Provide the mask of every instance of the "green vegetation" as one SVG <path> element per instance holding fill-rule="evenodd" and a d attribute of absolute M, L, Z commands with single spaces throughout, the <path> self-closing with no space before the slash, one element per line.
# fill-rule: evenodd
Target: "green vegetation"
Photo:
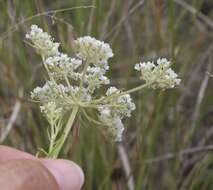
<path fill-rule="evenodd" d="M 45 73 L 41 60 L 25 39 L 25 34 L 31 24 L 38 24 L 55 37 L 56 41 L 60 41 L 64 52 L 72 54 L 72 41 L 80 36 L 90 35 L 107 42 L 111 45 L 116 56 L 112 60 L 112 68 L 108 74 L 113 79 L 112 83 L 121 89 L 133 88 L 139 84 L 138 74 L 133 69 L 135 63 L 161 57 L 166 57 L 174 63 L 172 67 L 179 75 L 182 80 L 181 84 L 178 88 L 165 91 L 144 90 L 133 96 L 137 107 L 131 118 L 125 122 L 126 128 L 122 145 L 111 142 L 98 127 L 83 120 L 75 125 L 80 125 L 80 131 L 75 127 L 69 137 L 60 157 L 76 161 L 84 169 L 86 181 L 83 190 L 115 190 L 120 189 L 139 190 L 208 190 L 213 189 L 213 144 L 212 140 L 213 134 L 213 95 L 212 91 L 213 55 L 213 4 L 211 0 L 166 0 L 140 0 L 74 0 L 70 1 L 60 0 L 55 1 L 1 0 L 0 5 L 0 137 L 1 143 L 35 154 L 40 147 L 48 148 L 47 127 L 47 122 L 39 111 L 39 106 L 30 100 L 30 92 L 34 87 L 43 84 Z M 128 171 L 128 165 L 124 160 L 127 156 L 131 172 Z M 42 13 L 51 10 L 59 10 L 56 12 Z M 75 10 L 66 9 L 78 6 Z M 72 137 L 72 146 L 69 142 Z M 136 186 L 132 189 L 132 183 Z M 96 7 L 85 7 L 91 5 Z"/>

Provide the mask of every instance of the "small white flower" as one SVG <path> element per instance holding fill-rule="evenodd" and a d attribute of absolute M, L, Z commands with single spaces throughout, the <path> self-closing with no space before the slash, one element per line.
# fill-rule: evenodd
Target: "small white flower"
<path fill-rule="evenodd" d="M 79 92 L 80 94 L 81 94 L 80 99 L 80 100 L 84 102 L 88 102 L 91 101 L 92 98 L 90 94 L 89 94 L 87 89 L 82 87 L 80 93 L 79 90 L 81 89 L 77 86 L 71 86 L 71 90 L 70 88 L 71 93 L 75 96 L 77 96 Z"/>
<path fill-rule="evenodd" d="M 169 61 L 165 58 L 158 58 L 157 61 L 157 65 L 161 65 L 165 68 L 169 68 L 171 64 L 170 65 L 170 61 Z"/>
<path fill-rule="evenodd" d="M 131 112 L 135 110 L 136 108 L 135 104 L 132 101 L 132 99 L 130 95 L 129 94 L 125 94 L 125 95 L 120 96 L 117 101 L 118 105 L 120 104 L 121 106 L 120 110 L 119 108 L 119 113 L 121 116 L 125 116 L 129 117 L 131 116 Z"/>
<path fill-rule="evenodd" d="M 107 90 L 106 95 L 109 96 L 116 93 L 117 94 L 121 93 L 119 92 L 121 91 L 116 88 L 116 87 L 112 86 L 113 87 L 109 87 Z"/>
<path fill-rule="evenodd" d="M 135 70 L 139 71 L 143 69 L 146 70 L 151 71 L 155 66 L 153 62 L 146 62 L 148 63 L 142 62 L 144 63 L 140 63 L 136 64 L 134 68 L 135 68 Z"/>
<path fill-rule="evenodd" d="M 102 83 L 106 85 L 110 83 L 110 80 L 105 76 L 100 76 L 99 79 Z"/>
<path fill-rule="evenodd" d="M 99 109 L 101 117 L 105 118 L 110 117 L 111 113 L 111 109 L 110 111 L 109 107 L 105 106 L 99 106 L 98 111 Z"/>

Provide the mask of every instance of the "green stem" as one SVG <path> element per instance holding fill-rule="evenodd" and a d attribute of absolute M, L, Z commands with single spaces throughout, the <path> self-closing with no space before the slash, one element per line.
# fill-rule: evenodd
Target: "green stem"
<path fill-rule="evenodd" d="M 82 77 L 80 83 L 80 87 L 79 92 L 80 92 L 83 86 L 83 82 L 84 82 L 87 69 L 89 65 L 89 63 L 87 60 L 83 69 L 83 72 Z"/>
<path fill-rule="evenodd" d="M 54 124 L 52 120 L 50 123 L 50 130 L 49 137 L 50 139 L 49 152 L 51 152 L 53 148 L 54 144 L 54 139 L 55 141 L 54 136 Z"/>
<path fill-rule="evenodd" d="M 71 91 L 71 85 L 67 76 L 65 75 L 64 74 L 64 78 L 67 84 Z M 77 102 L 76 98 L 72 93 L 72 91 L 70 94 L 72 98 L 75 103 Z"/>
<path fill-rule="evenodd" d="M 92 121 L 94 123 L 98 125 L 103 125 L 106 126 L 104 124 L 100 122 L 95 120 L 96 119 L 91 118 L 83 108 L 82 110 L 83 114 L 84 114 L 88 121 Z"/>
<path fill-rule="evenodd" d="M 114 98 L 116 95 L 119 96 L 127 94 L 130 94 L 140 90 L 150 85 L 150 83 L 146 83 L 144 84 L 134 88 L 120 93 L 121 94 L 117 94 L 114 96 L 112 94 L 111 98 L 113 96 Z"/>
<path fill-rule="evenodd" d="M 50 158 L 54 159 L 57 158 L 64 144 L 66 139 L 67 139 L 68 134 L 69 134 L 74 122 L 79 109 L 79 107 L 78 106 L 74 106 L 70 116 L 66 125 L 62 134 L 60 138 L 60 140 L 58 144 L 56 146 L 52 151 L 48 153 L 47 157 Z"/>
<path fill-rule="evenodd" d="M 127 94 L 133 93 L 142 89 L 150 85 L 150 83 L 145 83 L 145 84 L 138 86 L 132 89 L 130 89 L 126 91 L 116 94 L 112 94 L 112 95 L 105 98 L 101 98 L 90 102 L 93 103 L 97 103 L 110 99 L 114 98 Z"/>
<path fill-rule="evenodd" d="M 51 79 L 56 83 L 52 76 L 51 75 L 49 70 L 45 62 L 45 58 L 42 54 L 41 58 L 42 56 L 42 61 L 45 68 L 47 72 L 50 79 Z"/>
<path fill-rule="evenodd" d="M 56 122 L 52 122 L 51 126 L 50 130 L 51 129 L 50 135 L 50 139 L 49 152 L 47 153 L 51 153 L 54 149 L 54 146 L 58 135 L 61 129 L 62 125 L 62 123 L 60 119 L 59 122 L 58 120 L 56 125 Z"/>

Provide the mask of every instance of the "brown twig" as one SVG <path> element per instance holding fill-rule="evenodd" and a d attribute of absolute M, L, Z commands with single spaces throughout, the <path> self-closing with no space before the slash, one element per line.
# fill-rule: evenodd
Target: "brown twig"
<path fill-rule="evenodd" d="M 16 24 L 8 29 L 7 31 L 3 33 L 0 37 L 3 40 L 7 37 L 10 32 L 13 32 L 17 30 L 19 26 L 20 26 L 25 23 L 28 22 L 33 19 L 41 16 L 46 16 L 52 14 L 54 15 L 61 12 L 69 11 L 79 9 L 95 8 L 94 6 L 90 5 L 86 6 L 79 6 L 67 8 L 62 9 L 52 10 L 44 12 L 39 13 L 29 17 L 25 18 L 21 21 Z"/>
<path fill-rule="evenodd" d="M 203 152 L 213 151 L 213 145 L 206 145 L 208 146 L 203 146 L 191 148 L 183 150 L 177 153 L 169 153 L 165 155 L 154 158 L 149 159 L 144 162 L 148 164 L 154 163 L 158 163 L 163 161 L 167 161 L 168 160 L 173 159 L 178 156 L 181 157 L 185 156 L 186 155 L 194 154 L 198 153 Z"/>

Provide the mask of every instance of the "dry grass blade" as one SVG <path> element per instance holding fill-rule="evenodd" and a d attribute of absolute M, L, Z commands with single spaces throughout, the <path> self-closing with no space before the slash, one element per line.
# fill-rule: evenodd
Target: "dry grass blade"
<path fill-rule="evenodd" d="M 206 90 L 210 76 L 208 73 L 209 70 L 209 72 L 211 71 L 212 61 L 211 57 L 212 55 L 209 55 L 209 60 L 208 67 L 208 71 L 206 71 L 205 75 L 201 84 L 198 95 L 195 107 L 195 110 L 193 116 L 192 126 L 194 126 L 196 124 L 197 120 L 199 117 L 199 113 L 201 105 L 202 102 L 205 95 Z M 209 53 L 210 54 L 210 53 L 212 49 L 212 47 Z"/>
<path fill-rule="evenodd" d="M 118 145 L 118 150 L 119 156 L 122 162 L 123 167 L 127 180 L 128 189 L 130 190 L 134 190 L 135 188 L 133 175 L 132 175 L 130 166 L 129 161 L 126 150 L 125 150 L 124 146 L 120 143 Z"/>
<path fill-rule="evenodd" d="M 127 14 L 121 18 L 121 20 L 110 30 L 112 31 L 109 31 L 106 35 L 105 34 L 103 38 L 104 40 L 106 39 L 110 36 L 116 31 L 116 34 L 114 34 L 113 38 L 115 38 L 119 32 L 120 30 L 121 25 L 125 22 L 126 19 L 142 6 L 144 5 L 145 1 L 146 0 L 140 0 L 135 6 L 131 8 Z"/>
<path fill-rule="evenodd" d="M 6 127 L 2 129 L 2 131 L 0 137 L 0 142 L 2 143 L 6 138 L 9 134 L 17 118 L 21 108 L 21 103 L 20 99 L 17 99 L 17 100 L 14 106 L 12 114 Z M 23 90 L 22 88 L 19 92 L 19 95 L 21 99 L 23 95 Z"/>
<path fill-rule="evenodd" d="M 159 156 L 159 157 L 146 160 L 145 163 L 149 164 L 163 162 L 161 161 L 166 161 L 172 159 L 173 159 L 178 156 L 181 157 L 191 154 L 196 154 L 200 153 L 205 152 L 213 151 L 213 145 L 208 145 L 206 146 L 196 147 L 183 150 L 177 153 L 169 153 L 162 156 Z"/>
<path fill-rule="evenodd" d="M 112 18 L 113 13 L 115 10 L 116 4 L 116 0 L 112 0 L 111 3 L 110 8 L 107 14 L 106 18 L 104 22 L 101 30 L 100 39 L 103 39 L 107 31 L 107 29 L 111 16 Z"/>
<path fill-rule="evenodd" d="M 69 11 L 78 9 L 82 9 L 95 8 L 93 5 L 89 5 L 87 6 L 79 6 L 67 8 L 61 9 L 53 10 L 42 12 L 26 18 L 19 22 L 15 25 L 11 27 L 5 32 L 0 36 L 1 40 L 3 41 L 9 34 L 10 33 L 15 31 L 19 28 L 18 27 L 25 23 L 30 21 L 35 18 L 48 15 L 52 14 L 54 15 L 61 12 Z"/>
<path fill-rule="evenodd" d="M 201 20 L 212 30 L 213 30 L 213 21 L 209 18 L 194 8 L 194 7 L 182 0 L 174 0 L 174 2 L 175 2 L 186 9 L 188 11 L 192 14 L 196 16 Z"/>

